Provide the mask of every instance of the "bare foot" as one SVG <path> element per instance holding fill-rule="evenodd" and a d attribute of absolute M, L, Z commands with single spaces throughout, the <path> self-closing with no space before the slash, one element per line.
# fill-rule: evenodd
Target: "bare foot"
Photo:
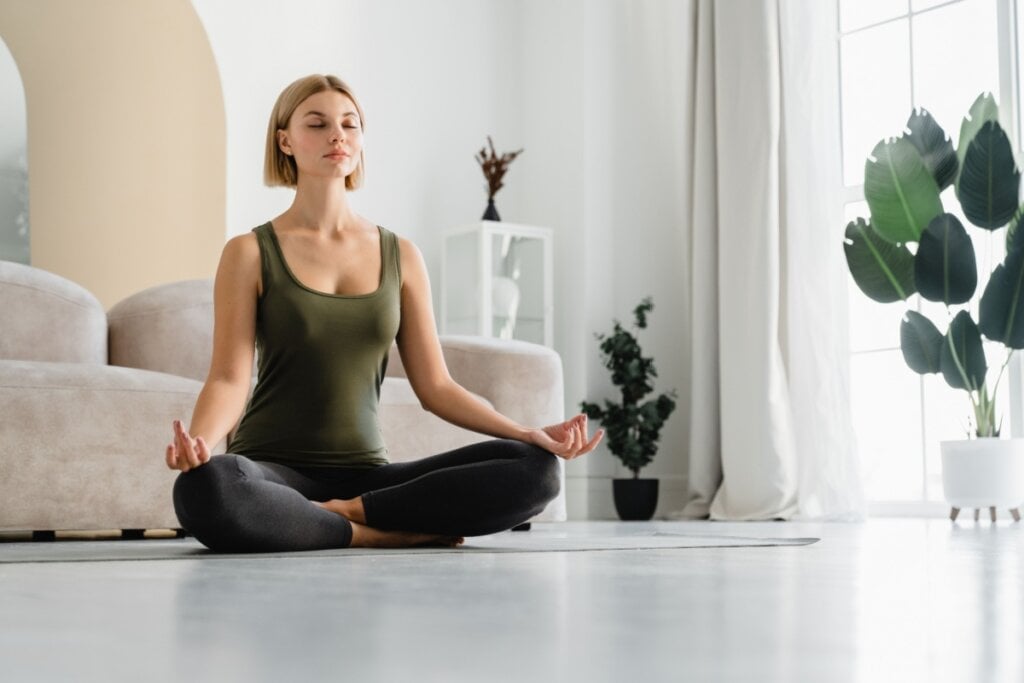
<path fill-rule="evenodd" d="M 464 538 L 439 534 L 430 534 L 414 532 L 396 531 L 383 531 L 355 522 L 351 522 L 353 532 L 350 547 L 367 547 L 396 548 L 426 546 L 445 547 L 456 547 L 464 543 Z"/>
<path fill-rule="evenodd" d="M 322 502 L 310 501 L 317 506 L 340 515 L 350 521 L 353 531 L 350 547 L 385 547 L 396 548 L 420 546 L 456 547 L 464 542 L 464 538 L 439 534 L 429 534 L 416 532 L 394 531 L 383 531 L 365 525 L 365 517 L 360 498 L 350 500 L 334 499 Z"/>
<path fill-rule="evenodd" d="M 340 515 L 353 522 L 365 524 L 366 520 L 361 500 L 361 498 L 357 498 L 348 500 L 338 499 L 332 499 L 324 502 L 310 501 L 320 507 Z"/>

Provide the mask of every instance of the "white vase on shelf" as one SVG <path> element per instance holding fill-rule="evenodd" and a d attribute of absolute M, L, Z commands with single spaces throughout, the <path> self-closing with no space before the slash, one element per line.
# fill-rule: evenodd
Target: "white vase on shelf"
<path fill-rule="evenodd" d="M 492 312 L 495 319 L 495 335 L 502 339 L 512 339 L 514 332 L 520 299 L 520 290 L 518 285 L 512 278 L 504 276 L 493 276 L 492 281 Z"/>

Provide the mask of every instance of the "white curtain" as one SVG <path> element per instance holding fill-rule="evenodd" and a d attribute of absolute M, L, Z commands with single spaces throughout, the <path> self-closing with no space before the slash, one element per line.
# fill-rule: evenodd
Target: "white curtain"
<path fill-rule="evenodd" d="M 692 121 L 691 216 L 686 264 L 690 274 L 689 335 L 689 432 L 688 494 L 685 508 L 673 516 L 729 520 L 804 519 L 858 520 L 864 518 L 865 504 L 849 410 L 844 261 L 841 239 L 842 212 L 837 194 L 840 180 L 835 3 L 794 0 L 697 0 L 692 18 L 694 70 L 691 82 Z"/>

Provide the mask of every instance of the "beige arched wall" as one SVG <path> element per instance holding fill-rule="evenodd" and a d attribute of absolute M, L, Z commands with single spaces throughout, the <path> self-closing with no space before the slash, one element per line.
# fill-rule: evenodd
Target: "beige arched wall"
<path fill-rule="evenodd" d="M 0 2 L 0 33 L 19 66 L 26 93 L 29 166 L 31 264 L 74 280 L 94 293 L 107 308 L 132 293 L 161 282 L 213 276 L 225 236 L 226 147 L 224 106 L 217 68 L 204 30 L 189 0 L 142 2 L 135 0 L 39 0 Z"/>

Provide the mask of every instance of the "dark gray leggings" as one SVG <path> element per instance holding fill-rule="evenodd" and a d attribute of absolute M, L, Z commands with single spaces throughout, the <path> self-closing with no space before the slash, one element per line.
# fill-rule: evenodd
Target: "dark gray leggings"
<path fill-rule="evenodd" d="M 558 458 L 546 450 L 516 440 L 498 439 L 475 444 L 415 461 L 388 464 L 370 469 L 301 467 L 254 461 L 238 454 L 215 455 L 207 464 L 178 475 L 173 488 L 174 509 L 183 528 L 212 550 L 224 552 L 273 552 L 345 547 L 351 544 L 352 528 L 348 519 L 309 502 L 362 497 L 367 525 L 374 528 L 462 536 L 484 535 L 509 529 L 540 513 L 559 492 Z"/>

